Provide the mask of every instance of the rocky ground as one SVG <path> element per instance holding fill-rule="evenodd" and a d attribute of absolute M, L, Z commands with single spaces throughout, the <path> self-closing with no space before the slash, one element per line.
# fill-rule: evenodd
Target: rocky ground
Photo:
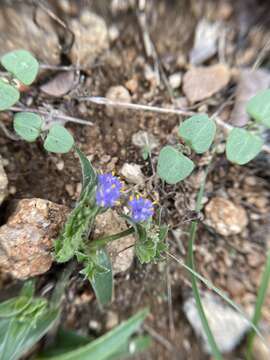
<path fill-rule="evenodd" d="M 11 49 L 24 48 L 34 52 L 41 64 L 40 74 L 34 85 L 27 89 L 14 111 L 25 107 L 40 111 L 49 125 L 56 121 L 66 124 L 81 148 L 100 170 L 117 172 L 123 179 L 161 204 L 164 218 L 170 226 L 168 243 L 172 254 L 180 259 L 185 259 L 187 248 L 187 231 L 191 220 L 199 216 L 200 222 L 195 251 L 197 271 L 234 300 L 247 314 L 251 314 L 270 242 L 270 184 L 270 153 L 267 133 L 263 132 L 266 151 L 246 167 L 233 166 L 224 157 L 224 135 L 231 126 L 246 125 L 245 102 L 258 91 L 269 87 L 269 5 L 267 1 L 254 0 L 231 2 L 226 0 L 201 2 L 184 0 L 156 1 L 83 1 L 59 0 L 43 2 L 2 1 L 0 7 L 0 56 Z M 28 144 L 17 139 L 12 130 L 12 112 L 0 113 L 0 270 L 1 300 L 16 291 L 22 279 L 37 275 L 39 290 L 55 285 L 55 274 L 62 269 L 53 263 L 51 255 L 52 243 L 81 190 L 80 167 L 73 153 L 61 156 L 45 153 L 41 143 Z M 110 248 L 114 264 L 116 285 L 113 303 L 104 310 L 100 310 L 88 282 L 75 273 L 72 277 L 66 295 L 63 323 L 83 334 L 100 335 L 144 306 L 149 306 L 151 313 L 144 328 L 153 336 L 154 346 L 140 359 L 180 359 L 201 360 L 210 358 L 191 294 L 190 277 L 173 258 L 162 263 L 143 266 L 135 261 L 132 246 L 134 239 L 129 237 Z M 203 200 L 204 208 L 201 214 L 194 213 L 196 195 L 206 166 L 210 160 L 209 154 L 193 157 L 198 165 L 192 176 L 178 186 L 164 186 L 154 172 L 161 145 L 178 143 L 177 126 L 190 112 L 205 112 L 215 114 L 218 125 L 217 154 L 211 167 Z M 244 336 L 249 327 L 242 317 L 202 285 L 203 302 L 218 343 L 228 359 L 242 359 L 244 352 Z M 90 97 L 103 97 L 109 101 L 118 101 L 170 109 L 165 112 L 106 106 L 92 102 Z M 95 233 L 110 232 L 126 226 L 114 211 L 99 219 Z M 261 328 L 266 338 L 270 340 L 270 296 L 264 306 Z M 254 360 L 268 359 L 269 355 L 261 342 L 256 339 Z M 146 146 L 151 150 L 151 158 L 145 161 L 142 154 Z M 173 109 L 183 110 L 182 115 L 173 113 Z"/>

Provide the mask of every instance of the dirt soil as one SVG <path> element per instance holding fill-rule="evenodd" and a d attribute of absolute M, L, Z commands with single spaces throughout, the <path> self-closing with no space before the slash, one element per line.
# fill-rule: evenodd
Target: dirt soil
<path fill-rule="evenodd" d="M 104 171 L 119 171 L 125 162 L 140 164 L 147 183 L 143 191 L 163 208 L 163 217 L 169 224 L 171 229 L 168 241 L 171 253 L 182 258 L 186 255 L 188 237 L 186 233 L 191 220 L 199 216 L 200 222 L 195 255 L 197 271 L 223 290 L 248 312 L 253 305 L 265 259 L 267 247 L 270 243 L 269 232 L 270 186 L 269 155 L 264 153 L 250 165 L 241 168 L 228 163 L 224 154 L 224 137 L 221 130 L 217 141 L 220 151 L 213 163 L 206 185 L 205 204 L 215 197 L 221 196 L 244 208 L 249 223 L 239 235 L 221 236 L 208 223 L 205 213 L 197 214 L 193 211 L 195 199 L 202 173 L 209 161 L 209 154 L 192 157 L 199 164 L 192 176 L 178 186 L 164 186 L 153 172 L 161 146 L 165 144 L 178 144 L 177 126 L 184 117 L 171 114 L 115 109 L 111 114 L 105 106 L 77 100 L 81 96 L 105 96 L 110 87 L 121 85 L 128 89 L 131 102 L 162 107 L 178 107 L 212 114 L 219 110 L 222 121 L 231 122 L 230 115 L 235 102 L 234 96 L 238 80 L 237 71 L 243 67 L 252 67 L 261 53 L 260 65 L 269 66 L 266 55 L 262 51 L 269 32 L 267 28 L 267 13 L 270 9 L 268 2 L 251 0 L 234 2 L 224 1 L 147 1 L 143 11 L 146 15 L 148 33 L 156 50 L 147 55 L 143 38 L 145 29 L 139 22 L 138 4 L 134 1 L 59 1 L 49 1 L 45 6 L 65 22 L 65 28 L 51 19 L 56 37 L 62 47 L 58 63 L 45 67 L 37 81 L 21 98 L 20 106 L 61 110 L 63 114 L 93 122 L 92 126 L 67 122 L 67 127 L 73 134 L 80 148 L 90 157 L 97 168 Z M 127 272 L 116 276 L 114 302 L 101 312 L 89 284 L 76 274 L 72 276 L 66 295 L 63 323 L 83 334 L 100 335 L 107 331 L 110 326 L 108 319 L 113 316 L 117 322 L 126 319 L 144 306 L 148 306 L 151 313 L 145 324 L 153 339 L 153 347 L 137 359 L 152 360 L 182 359 L 202 360 L 211 358 L 205 354 L 183 311 L 183 301 L 192 293 L 189 275 L 174 260 L 168 259 L 165 263 L 141 265 L 136 260 Z M 39 197 L 72 207 L 78 196 L 81 184 L 79 164 L 73 153 L 61 156 L 45 152 L 41 142 L 30 144 L 10 138 L 0 130 L 0 153 L 5 161 L 5 168 L 9 181 L 9 195 L 1 209 L 1 223 L 5 222 L 8 215 L 7 209 L 13 199 Z M 192 48 L 196 26 L 203 17 L 211 21 L 220 21 L 226 35 L 217 52 L 203 64 L 209 65 L 224 61 L 232 72 L 230 84 L 214 95 L 196 104 L 189 104 L 181 87 L 173 88 L 169 80 L 170 75 L 177 73 L 183 74 L 190 68 L 189 53 Z M 87 9 L 97 14 L 105 21 L 110 37 L 109 47 L 94 59 L 90 67 L 72 63 L 69 56 L 69 24 Z M 56 98 L 41 91 L 40 87 L 69 65 L 80 66 L 78 80 L 69 93 Z M 133 144 L 132 136 L 142 129 L 157 137 L 159 145 L 153 150 L 150 161 L 142 158 L 140 149 Z M 55 265 L 49 272 L 39 278 L 39 289 L 55 284 L 55 276 L 62 268 Z M 1 5 L 0 12 L 6 7 L 17 8 L 31 7 L 38 2 L 4 1 Z M 7 277 L 3 277 L 1 292 L 9 292 L 17 283 Z M 1 120 L 8 131 L 12 132 L 12 113 L 1 114 Z M 229 359 L 243 358 L 242 346 L 224 358 Z M 264 309 L 263 320 L 270 321 L 269 300 Z M 10 31 L 8 24 L 1 31 L 2 36 Z M 29 19 L 34 14 L 30 10 Z"/>

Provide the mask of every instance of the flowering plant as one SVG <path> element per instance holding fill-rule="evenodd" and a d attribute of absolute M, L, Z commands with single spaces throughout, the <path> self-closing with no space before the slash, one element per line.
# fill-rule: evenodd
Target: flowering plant
<path fill-rule="evenodd" d="M 76 147 L 76 151 L 80 159 L 83 176 L 83 185 L 81 194 L 76 206 L 70 214 L 61 234 L 55 243 L 55 257 L 56 261 L 61 263 L 69 261 L 75 256 L 78 262 L 83 263 L 83 270 L 80 272 L 88 278 L 92 285 L 100 302 L 104 304 L 111 300 L 112 292 L 112 270 L 110 260 L 106 251 L 106 245 L 123 237 L 133 233 L 136 237 L 135 248 L 135 253 L 141 263 L 147 263 L 151 261 L 157 261 L 162 258 L 162 254 L 166 249 L 165 240 L 167 233 L 167 227 L 155 222 L 154 217 L 154 202 L 139 195 L 131 196 L 127 201 L 123 193 L 124 185 L 113 173 L 97 174 L 91 163 L 83 153 Z M 122 212 L 121 215 L 128 223 L 131 227 L 121 232 L 90 241 L 89 239 L 97 215 L 103 213 L 109 209 L 122 204 L 128 206 L 128 214 Z M 104 288 L 104 284 L 107 284 L 105 292 Z"/>

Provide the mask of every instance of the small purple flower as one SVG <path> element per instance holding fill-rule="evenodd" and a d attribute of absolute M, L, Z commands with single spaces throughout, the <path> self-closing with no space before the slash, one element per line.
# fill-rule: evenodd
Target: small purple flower
<path fill-rule="evenodd" d="M 96 194 L 96 200 L 97 204 L 101 207 L 110 208 L 116 205 L 118 200 L 119 200 L 121 194 L 122 184 L 118 179 L 118 178 L 109 173 L 108 174 L 104 174 L 98 175 L 98 184 Z"/>
<path fill-rule="evenodd" d="M 135 223 L 136 222 L 142 222 L 148 220 L 153 214 L 154 213 L 153 204 L 150 200 L 142 198 L 143 197 L 131 197 L 129 202 L 128 203 L 129 206 L 131 210 L 131 216 Z"/>

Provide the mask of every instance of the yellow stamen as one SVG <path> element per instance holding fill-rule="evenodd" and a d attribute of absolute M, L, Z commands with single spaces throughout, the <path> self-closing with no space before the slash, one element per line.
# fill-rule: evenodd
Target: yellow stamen
<path fill-rule="evenodd" d="M 132 196 L 130 196 L 129 199 L 131 201 L 135 198 Z"/>

